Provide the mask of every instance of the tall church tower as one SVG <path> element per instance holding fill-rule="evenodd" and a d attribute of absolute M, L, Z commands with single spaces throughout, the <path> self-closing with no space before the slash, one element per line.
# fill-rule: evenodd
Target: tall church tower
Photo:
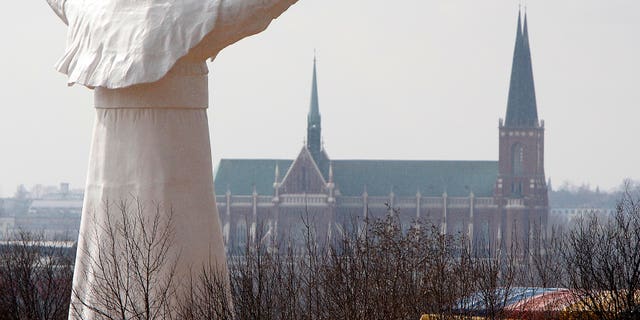
<path fill-rule="evenodd" d="M 519 13 L 506 116 L 505 121 L 500 120 L 499 127 L 499 173 L 495 191 L 495 197 L 501 209 L 500 233 L 503 246 L 518 245 L 519 249 L 526 250 L 534 231 L 539 230 L 545 230 L 548 213 L 548 199 L 546 182 L 544 170 L 544 121 L 538 121 L 537 107 L 533 75 L 526 12 L 524 18 L 524 23 L 521 22 L 521 14 Z"/>

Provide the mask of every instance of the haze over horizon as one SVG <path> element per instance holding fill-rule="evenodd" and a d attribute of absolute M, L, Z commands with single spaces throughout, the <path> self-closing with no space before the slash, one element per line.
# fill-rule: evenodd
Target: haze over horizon
<path fill-rule="evenodd" d="M 498 159 L 498 119 L 505 115 L 518 9 L 517 1 L 486 0 L 481 2 L 469 0 L 408 1 L 396 6 L 380 0 L 301 0 L 263 32 L 224 50 L 210 65 L 210 121 L 214 167 L 221 158 L 294 158 L 303 144 L 310 95 L 313 54 L 317 48 L 320 107 L 325 147 L 333 159 L 490 160 Z M 640 72 L 640 42 L 634 40 L 640 27 L 640 2 L 630 0 L 529 1 L 528 16 L 539 117 L 546 121 L 545 156 L 546 174 L 558 188 L 565 180 L 577 185 L 587 183 L 607 191 L 620 185 L 625 178 L 640 179 L 638 138 L 640 113 L 640 90 L 637 76 Z M 94 113 L 91 90 L 77 86 L 67 88 L 65 77 L 52 68 L 64 51 L 66 29 L 44 1 L 8 2 L 10 14 L 0 22 L 5 45 L 1 61 L 4 73 L 0 80 L 3 107 L 0 119 L 0 196 L 11 196 L 18 184 L 56 185 L 64 180 L 79 188 L 84 185 Z"/>

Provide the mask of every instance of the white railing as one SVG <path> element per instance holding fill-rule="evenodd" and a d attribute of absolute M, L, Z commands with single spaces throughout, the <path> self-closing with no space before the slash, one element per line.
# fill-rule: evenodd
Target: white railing
<path fill-rule="evenodd" d="M 493 206 L 494 204 L 494 199 L 492 198 L 475 198 L 474 202 L 475 206 Z"/>
<path fill-rule="evenodd" d="M 287 205 L 321 205 L 327 203 L 327 195 L 318 194 L 308 195 L 282 195 L 280 198 L 282 204 Z"/>
<path fill-rule="evenodd" d="M 416 207 L 417 205 L 417 201 L 415 197 L 410 197 L 412 198 L 397 198 L 396 201 L 395 205 L 399 207 Z"/>
<path fill-rule="evenodd" d="M 323 205 L 327 204 L 328 196 L 324 194 L 290 194 L 288 195 L 280 195 L 279 199 L 281 204 L 290 205 Z M 444 201 L 443 197 L 423 197 L 419 200 L 422 208 L 442 208 Z M 356 196 L 354 197 L 337 197 L 338 206 L 349 206 L 351 207 L 364 205 L 364 198 Z M 470 198 L 466 197 L 449 197 L 447 200 L 447 207 L 465 208 L 470 206 Z M 230 201 L 232 206 L 245 206 L 252 205 L 254 200 L 252 195 L 237 195 L 231 197 Z M 413 197 L 396 197 L 393 204 L 396 207 L 411 208 L 417 206 L 417 199 Z M 382 196 L 372 196 L 367 198 L 367 205 L 372 206 L 383 206 L 391 201 L 390 197 Z M 474 198 L 473 202 L 475 207 L 484 207 L 495 206 L 494 198 L 489 197 Z M 257 200 L 258 204 L 262 206 L 273 203 L 273 196 L 267 195 L 258 195 Z M 524 206 L 523 199 L 508 199 L 507 207 L 519 207 Z M 223 195 L 217 195 L 216 202 L 218 207 L 223 207 L 227 205 L 226 201 L 227 197 Z"/>
<path fill-rule="evenodd" d="M 464 197 L 452 197 L 448 198 L 448 206 L 451 207 L 469 207 L 470 205 L 470 198 Z"/>
<path fill-rule="evenodd" d="M 363 204 L 363 198 L 361 197 L 337 197 L 338 205 L 343 206 L 362 206 Z"/>
<path fill-rule="evenodd" d="M 368 198 L 368 206 L 385 206 L 385 204 L 390 203 L 390 198 L 388 197 L 374 196 L 372 196 Z"/>
<path fill-rule="evenodd" d="M 508 207 L 524 207 L 524 203 L 523 199 L 508 199 L 507 206 Z"/>
<path fill-rule="evenodd" d="M 421 199 L 421 206 L 424 206 L 430 208 L 439 208 L 443 206 L 443 198 L 439 197 L 426 197 Z"/>
<path fill-rule="evenodd" d="M 253 203 L 253 197 L 251 196 L 231 196 L 231 203 L 234 204 L 238 204 L 245 203 L 243 204 L 249 203 Z"/>
<path fill-rule="evenodd" d="M 230 199 L 230 205 L 233 207 L 245 207 L 252 206 L 253 202 L 253 200 L 252 196 L 231 196 Z M 224 202 L 226 206 L 226 198 Z"/>

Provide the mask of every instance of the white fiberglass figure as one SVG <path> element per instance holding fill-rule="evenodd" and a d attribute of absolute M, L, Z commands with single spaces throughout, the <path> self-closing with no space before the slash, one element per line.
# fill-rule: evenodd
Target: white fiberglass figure
<path fill-rule="evenodd" d="M 219 218 L 215 202 L 207 114 L 208 94 L 206 58 L 213 58 L 225 47 L 243 38 L 260 32 L 297 0 L 46 0 L 69 28 L 66 52 L 57 64 L 55 69 L 67 75 L 69 84 L 80 84 L 93 89 L 96 114 L 73 283 L 74 292 L 89 297 L 99 284 L 91 272 L 97 262 L 98 244 L 91 237 L 101 237 L 106 220 L 104 205 L 134 198 L 147 206 L 146 214 L 155 214 L 152 202 L 173 210 L 174 250 L 179 258 L 174 270 L 177 284 L 185 281 L 191 271 L 213 261 L 226 275 L 226 262 Z M 96 319 L 95 311 L 75 305 L 76 312 L 71 312 L 70 319 Z M 73 295 L 72 304 L 77 303 L 78 296 Z"/>

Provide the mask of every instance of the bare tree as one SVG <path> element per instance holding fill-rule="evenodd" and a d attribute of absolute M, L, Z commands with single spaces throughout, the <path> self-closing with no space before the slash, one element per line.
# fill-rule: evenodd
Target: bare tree
<path fill-rule="evenodd" d="M 640 200 L 627 189 L 622 198 L 618 203 L 615 215 L 604 222 L 594 215 L 584 218 L 570 233 L 567 239 L 564 255 L 567 277 L 567 286 L 576 291 L 580 301 L 588 311 L 601 319 L 621 319 L 633 317 L 637 317 L 640 310 Z"/>
<path fill-rule="evenodd" d="M 83 274 L 75 275 L 90 285 L 73 292 L 72 312 L 81 319 L 137 319 L 141 320 L 170 319 L 175 316 L 177 304 L 175 281 L 175 270 L 178 257 L 171 254 L 174 243 L 173 218 L 173 211 L 164 209 L 159 205 L 155 205 L 152 212 L 148 213 L 139 198 L 132 201 L 122 201 L 115 208 L 109 203 L 105 203 L 103 216 L 107 219 L 97 227 L 94 234 L 84 241 L 91 242 L 81 249 L 86 260 L 78 262 L 86 267 L 78 269 Z"/>
<path fill-rule="evenodd" d="M 189 287 L 186 293 L 180 300 L 178 306 L 177 318 L 185 320 L 231 320 L 235 318 L 233 307 L 229 290 L 229 281 L 222 272 L 212 264 L 207 265 L 198 272 L 194 272 L 189 282 Z"/>
<path fill-rule="evenodd" d="M 554 227 L 548 232 L 537 225 L 534 227 L 532 241 L 529 246 L 527 266 L 521 271 L 524 278 L 523 283 L 528 286 L 532 286 L 546 288 L 556 288 L 561 286 L 565 281 L 563 276 L 564 272 L 564 263 L 562 259 L 562 253 L 564 249 L 564 234 L 558 229 Z"/>
<path fill-rule="evenodd" d="M 259 241 L 262 235 L 249 238 L 243 254 L 230 258 L 230 284 L 234 307 L 230 309 L 224 307 L 228 297 L 224 293 L 224 279 L 214 272 L 194 279 L 193 290 L 183 309 L 188 311 L 185 319 L 417 319 L 425 313 L 438 315 L 439 319 L 454 319 L 480 303 L 490 318 L 505 317 L 504 307 L 515 292 L 522 259 L 520 251 L 513 247 L 508 251 L 499 249 L 497 245 L 478 256 L 474 255 L 469 239 L 461 235 L 444 235 L 438 226 L 416 220 L 409 229 L 403 231 L 397 210 L 389 208 L 388 214 L 380 219 L 352 221 L 351 225 L 345 225 L 329 239 L 322 241 L 316 239 L 313 224 L 304 219 L 305 244 L 303 248 L 286 245 L 292 243 L 286 239 L 278 244 Z M 257 228 L 257 233 L 265 228 Z"/>
<path fill-rule="evenodd" d="M 497 244 L 492 246 L 488 249 L 488 255 L 476 256 L 473 263 L 476 276 L 474 283 L 476 287 L 476 302 L 479 302 L 480 311 L 487 317 L 491 319 L 500 319 L 505 317 L 504 307 L 507 306 L 509 298 L 522 289 L 515 286 L 518 284 L 519 258 L 521 253 L 515 241 L 504 249 Z"/>
<path fill-rule="evenodd" d="M 440 233 L 437 226 L 417 221 L 407 230 L 402 230 L 398 210 L 388 208 L 388 213 L 384 218 L 373 220 L 365 220 L 363 228 L 352 228 L 351 233 L 346 233 L 337 244 L 330 248 L 329 256 L 322 265 L 323 284 L 326 295 L 324 300 L 329 312 L 326 318 L 349 319 L 404 319 L 419 318 L 422 313 L 433 313 L 447 316 L 454 313 L 459 299 L 471 290 L 467 277 L 471 272 L 465 268 L 470 268 L 469 256 L 461 257 L 469 252 L 464 238 Z"/>
<path fill-rule="evenodd" d="M 66 247 L 61 243 L 53 243 L 45 242 L 42 236 L 21 232 L 15 241 L 6 242 L 0 249 L 0 319 L 15 320 L 21 319 L 38 320 L 59 320 L 66 319 L 68 315 L 72 274 L 73 270 L 71 249 Z"/>
<path fill-rule="evenodd" d="M 276 319 L 276 313 L 274 299 L 278 299 L 276 287 L 278 284 L 277 279 L 274 275 L 278 267 L 278 263 L 277 256 L 270 254 L 260 242 L 248 240 L 246 245 L 245 254 L 242 256 L 237 256 L 232 259 L 230 268 L 236 274 L 232 279 L 232 288 L 234 296 L 234 306 L 236 309 L 236 313 L 240 319 Z"/>

